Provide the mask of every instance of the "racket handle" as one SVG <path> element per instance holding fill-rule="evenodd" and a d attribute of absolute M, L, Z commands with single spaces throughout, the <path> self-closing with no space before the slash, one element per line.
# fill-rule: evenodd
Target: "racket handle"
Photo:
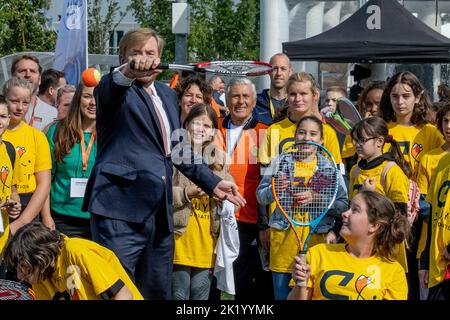
<path fill-rule="evenodd" d="M 168 63 L 160 63 L 157 67 L 156 69 L 161 69 L 165 70 L 170 68 Z"/>
<path fill-rule="evenodd" d="M 134 61 L 130 61 L 132 62 L 122 64 L 122 65 L 118 67 L 118 69 L 122 69 L 123 68 L 128 64 L 130 69 L 134 69 L 135 67 L 135 63 Z M 160 63 L 157 67 L 156 69 L 161 69 L 166 70 L 164 69 L 169 69 L 170 67 L 168 63 Z"/>
<path fill-rule="evenodd" d="M 301 251 L 299 254 L 300 260 L 301 258 L 302 263 L 306 264 L 306 253 L 305 251 Z M 307 280 L 303 281 L 298 281 L 296 282 L 296 286 L 301 287 L 306 287 L 307 285 Z"/>

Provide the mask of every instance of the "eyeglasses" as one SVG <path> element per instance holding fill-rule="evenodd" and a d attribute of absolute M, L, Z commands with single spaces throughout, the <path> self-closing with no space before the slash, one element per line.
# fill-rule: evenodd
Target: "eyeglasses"
<path fill-rule="evenodd" d="M 355 140 L 356 139 L 352 139 L 354 145 L 362 145 L 366 143 L 367 141 L 378 138 L 376 137 L 372 137 L 368 138 L 364 138 Z"/>

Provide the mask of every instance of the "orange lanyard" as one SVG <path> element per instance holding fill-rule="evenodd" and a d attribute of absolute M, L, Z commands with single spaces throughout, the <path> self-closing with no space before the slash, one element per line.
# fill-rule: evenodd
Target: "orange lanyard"
<path fill-rule="evenodd" d="M 81 132 L 81 143 L 82 159 L 82 163 L 83 171 L 86 172 L 88 164 L 88 161 L 92 146 L 94 142 L 96 134 L 96 132 L 93 132 L 90 139 L 87 150 L 85 148 L 85 143 L 84 134 L 85 133 Z"/>
<path fill-rule="evenodd" d="M 276 118 L 275 117 L 276 112 L 271 99 L 270 89 L 268 90 L 269 102 L 269 107 L 272 119 Z"/>
<path fill-rule="evenodd" d="M 34 117 L 35 111 L 37 104 L 37 96 L 35 96 L 35 98 L 32 114 L 30 120 L 28 124 L 32 127 L 34 122 Z"/>

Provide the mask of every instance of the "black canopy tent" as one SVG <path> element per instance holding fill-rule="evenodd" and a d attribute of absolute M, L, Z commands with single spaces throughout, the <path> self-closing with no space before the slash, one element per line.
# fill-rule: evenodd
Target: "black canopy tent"
<path fill-rule="evenodd" d="M 283 42 L 283 51 L 291 60 L 333 62 L 383 63 L 387 62 L 404 63 L 450 63 L 450 39 L 433 30 L 415 17 L 396 0 L 370 0 L 350 17 L 332 29 L 313 37 L 302 40 L 287 42 Z"/>

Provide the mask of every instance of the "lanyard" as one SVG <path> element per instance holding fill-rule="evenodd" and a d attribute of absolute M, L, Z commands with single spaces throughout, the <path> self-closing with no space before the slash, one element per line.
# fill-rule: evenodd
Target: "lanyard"
<path fill-rule="evenodd" d="M 82 163 L 83 171 L 85 172 L 87 171 L 88 161 L 92 146 L 94 142 L 96 134 L 96 132 L 93 132 L 89 141 L 87 151 L 85 148 L 85 143 L 84 134 L 85 133 L 81 132 L 81 143 L 82 159 Z"/>
<path fill-rule="evenodd" d="M 272 101 L 271 93 L 270 92 L 270 88 L 268 91 L 269 103 L 269 107 L 272 119 L 274 119 L 276 115 L 276 111 Z M 284 105 L 285 103 L 287 98 L 284 99 Z"/>
<path fill-rule="evenodd" d="M 269 102 L 269 106 L 271 114 L 272 119 L 274 119 L 275 115 L 275 109 L 272 102 L 271 96 L 270 89 L 268 90 Z"/>
<path fill-rule="evenodd" d="M 34 104 L 32 114 L 30 120 L 28 124 L 32 127 L 34 122 L 34 116 L 37 104 L 37 97 L 36 95 L 34 102 Z"/>

